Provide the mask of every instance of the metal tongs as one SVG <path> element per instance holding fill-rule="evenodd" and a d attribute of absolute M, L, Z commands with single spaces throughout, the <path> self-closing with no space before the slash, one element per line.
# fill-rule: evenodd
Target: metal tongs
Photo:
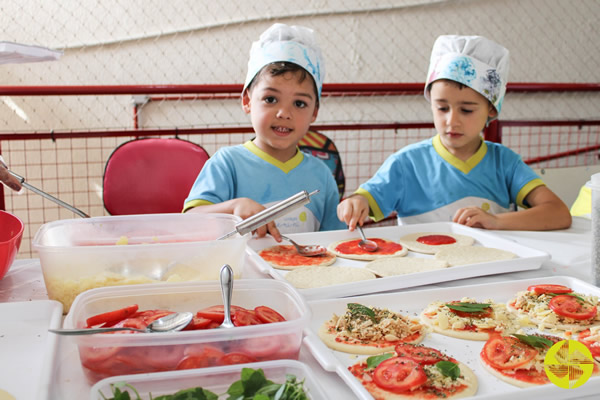
<path fill-rule="evenodd" d="M 53 202 L 67 209 L 84 218 L 90 218 L 90 216 L 78 209 L 73 206 L 68 204 L 61 200 L 25 182 L 25 178 L 8 169 L 8 167 L 0 157 L 0 165 L 6 169 L 8 173 L 17 179 L 22 186 L 35 193 L 40 195 Z"/>
<path fill-rule="evenodd" d="M 244 220 L 236 225 L 234 230 L 216 239 L 220 240 L 228 238 L 238 233 L 241 235 L 251 232 L 260 227 L 280 217 L 289 213 L 295 209 L 310 202 L 310 197 L 320 191 L 316 190 L 310 193 L 304 190 Z"/>

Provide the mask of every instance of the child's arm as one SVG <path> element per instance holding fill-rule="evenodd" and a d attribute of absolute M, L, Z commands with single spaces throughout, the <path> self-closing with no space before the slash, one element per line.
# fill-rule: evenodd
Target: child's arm
<path fill-rule="evenodd" d="M 340 203 L 337 208 L 337 214 L 339 219 L 347 224 L 350 231 L 353 231 L 358 223 L 362 226 L 363 222 L 369 217 L 369 206 L 367 198 L 359 194 L 353 194 Z"/>
<path fill-rule="evenodd" d="M 186 212 L 209 213 L 221 213 L 237 215 L 243 219 L 250 217 L 265 209 L 264 206 L 249 198 L 237 198 L 218 203 L 199 206 L 190 209 Z M 264 237 L 268 232 L 277 242 L 281 242 L 281 238 L 280 233 L 276 227 L 275 222 L 272 221 L 267 224 L 259 228 L 257 228 L 255 232 L 258 237 Z"/>
<path fill-rule="evenodd" d="M 514 212 L 510 212 L 498 214 L 490 214 L 477 207 L 470 207 L 459 209 L 454 216 L 453 221 L 467 226 L 487 229 L 500 230 L 531 230 L 535 231 L 565 229 L 570 227 L 572 221 L 570 213 L 568 208 L 560 198 L 545 186 L 538 186 L 527 195 L 525 199 L 530 206 L 530 208 Z"/>

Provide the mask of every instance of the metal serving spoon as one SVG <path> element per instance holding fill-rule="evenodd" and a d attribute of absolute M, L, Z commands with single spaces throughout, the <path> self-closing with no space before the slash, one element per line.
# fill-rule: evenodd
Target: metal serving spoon
<path fill-rule="evenodd" d="M 361 226 L 357 224 L 356 227 L 360 235 L 362 240 L 358 243 L 358 246 L 362 249 L 370 252 L 374 252 L 377 251 L 378 247 L 377 243 L 373 241 L 367 239 L 363 231 Z"/>
<path fill-rule="evenodd" d="M 231 320 L 231 312 L 230 310 L 232 294 L 233 284 L 233 271 L 231 267 L 227 264 L 222 266 L 220 273 L 220 279 L 221 287 L 224 309 L 224 319 L 222 323 L 218 328 L 222 329 L 225 328 L 231 328 L 236 327 Z"/>
<path fill-rule="evenodd" d="M 126 327 L 93 328 L 75 329 L 50 329 L 47 331 L 61 335 L 82 335 L 120 331 L 132 331 L 144 333 L 163 332 L 170 332 L 179 331 L 186 327 L 191 321 L 194 315 L 190 312 L 182 312 L 180 313 L 173 313 L 155 320 L 148 325 L 145 329 L 141 329 Z"/>
<path fill-rule="evenodd" d="M 325 247 L 318 245 L 301 245 L 297 243 L 291 239 L 283 235 L 280 235 L 282 239 L 289 241 L 296 249 L 300 255 L 309 257 L 322 255 L 327 253 L 327 249 Z"/>

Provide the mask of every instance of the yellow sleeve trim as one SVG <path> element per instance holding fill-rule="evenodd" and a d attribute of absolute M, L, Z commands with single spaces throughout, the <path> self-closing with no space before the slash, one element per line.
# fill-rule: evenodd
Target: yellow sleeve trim
<path fill-rule="evenodd" d="M 590 187 L 583 186 L 580 191 L 578 196 L 572 206 L 570 211 L 572 216 L 591 216 L 592 200 L 592 192 Z"/>
<path fill-rule="evenodd" d="M 209 205 L 214 204 L 214 203 L 204 200 L 196 199 L 198 200 L 192 200 L 184 204 L 184 209 L 183 207 L 182 213 L 184 213 L 190 209 L 193 208 L 200 206 Z"/>
<path fill-rule="evenodd" d="M 524 204 L 524 200 L 527 195 L 534 189 L 537 187 L 541 186 L 545 186 L 545 184 L 541 179 L 537 178 L 527 183 L 519 192 L 517 196 L 516 201 L 518 206 L 524 208 L 530 208 Z"/>
<path fill-rule="evenodd" d="M 385 218 L 378 205 L 370 193 L 362 188 L 358 188 L 353 194 L 358 194 L 363 196 L 368 199 L 369 209 L 369 214 L 370 218 L 376 222 L 384 218 Z"/>

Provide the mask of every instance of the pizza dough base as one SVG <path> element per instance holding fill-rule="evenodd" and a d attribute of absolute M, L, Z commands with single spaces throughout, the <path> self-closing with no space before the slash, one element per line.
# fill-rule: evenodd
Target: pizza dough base
<path fill-rule="evenodd" d="M 449 329 L 443 329 L 433 323 L 430 318 L 421 313 L 420 317 L 422 323 L 432 329 L 433 331 L 442 335 L 456 338 L 461 339 L 468 340 L 485 341 L 489 339 L 490 337 L 489 333 L 485 332 L 477 332 L 465 330 L 461 331 Z"/>
<path fill-rule="evenodd" d="M 543 386 L 537 384 L 526 382 L 513 378 L 504 375 L 499 372 L 487 364 L 484 360 L 479 357 L 481 363 L 486 371 L 487 371 L 502 381 L 521 388 L 526 388 L 530 387 Z M 547 382 L 550 383 L 550 381 Z"/>
<path fill-rule="evenodd" d="M 366 264 L 364 268 L 369 270 L 381 277 L 385 277 L 408 274 L 422 272 L 431 271 L 446 268 L 450 265 L 446 261 L 429 258 L 407 257 L 392 257 L 388 258 L 384 258 L 372 261 Z"/>
<path fill-rule="evenodd" d="M 470 246 L 474 244 L 475 240 L 469 236 L 446 232 L 419 232 L 406 235 L 400 238 L 399 242 L 410 250 L 416 252 L 428 254 L 435 254 L 441 250 L 447 248 L 451 248 L 461 246 Z M 420 237 L 429 235 L 442 235 L 449 236 L 455 239 L 456 243 L 441 245 L 429 245 L 418 242 L 417 239 Z"/>
<path fill-rule="evenodd" d="M 514 253 L 496 248 L 473 246 L 461 246 L 457 247 L 443 249 L 436 253 L 434 257 L 435 259 L 444 260 L 448 262 L 450 266 L 454 266 L 506 260 L 513 259 L 517 257 Z"/>
<path fill-rule="evenodd" d="M 321 263 L 317 265 L 313 264 L 309 265 L 296 265 L 292 266 L 280 265 L 270 261 L 263 259 L 274 268 L 284 270 L 294 270 L 299 268 L 311 266 L 315 267 L 317 266 L 322 267 L 332 265 L 336 260 L 336 255 L 329 250 L 326 255 L 329 257 L 320 257 L 323 258 Z M 279 248 L 283 245 L 276 245 L 261 250 L 259 253 L 266 250 L 270 250 Z M 316 257 L 311 257 L 312 260 Z"/>
<path fill-rule="evenodd" d="M 356 345 L 337 342 L 335 339 L 336 335 L 328 331 L 329 321 L 326 321 L 320 328 L 318 332 L 319 338 L 330 348 L 334 350 L 352 354 L 367 355 L 372 355 L 394 351 L 395 345 L 380 347 L 365 345 Z M 426 334 L 422 331 L 418 338 L 412 341 L 406 341 L 402 343 L 419 344 L 424 338 Z"/>
<path fill-rule="evenodd" d="M 334 266 L 326 267 L 314 267 L 302 267 L 289 272 L 283 277 L 295 287 L 301 289 L 315 288 L 372 279 L 376 279 L 375 274 L 362 268 Z"/>
<path fill-rule="evenodd" d="M 506 306 L 509 311 L 514 313 L 518 316 L 527 318 L 531 324 L 538 326 L 538 327 L 543 324 L 547 331 L 548 330 L 571 331 L 576 332 L 584 330 L 593 327 L 600 326 L 600 323 L 589 325 L 567 324 L 554 324 L 543 322 L 527 313 L 517 309 L 512 306 L 515 299 L 511 299 L 510 301 L 506 303 Z"/>
<path fill-rule="evenodd" d="M 343 254 L 336 251 L 335 248 L 340 244 L 347 242 L 357 240 L 355 239 L 347 239 L 333 242 L 328 246 L 328 250 L 337 256 L 343 258 L 362 261 L 372 261 L 377 259 L 395 257 L 400 257 L 405 256 L 408 252 L 407 246 L 402 245 L 402 249 L 393 254 L 386 255 L 378 254 L 375 252 L 367 254 Z M 388 242 L 401 244 L 388 239 L 378 238 Z"/>
<path fill-rule="evenodd" d="M 449 395 L 443 399 L 457 399 L 469 397 L 475 395 L 478 389 L 478 381 L 476 376 L 472 370 L 466 365 L 458 361 L 459 368 L 467 383 L 467 387 L 461 392 L 454 395 Z M 407 399 L 412 400 L 419 399 L 419 397 L 415 396 L 390 392 L 378 387 L 374 383 L 368 390 L 376 399 L 391 400 L 403 400 Z"/>

